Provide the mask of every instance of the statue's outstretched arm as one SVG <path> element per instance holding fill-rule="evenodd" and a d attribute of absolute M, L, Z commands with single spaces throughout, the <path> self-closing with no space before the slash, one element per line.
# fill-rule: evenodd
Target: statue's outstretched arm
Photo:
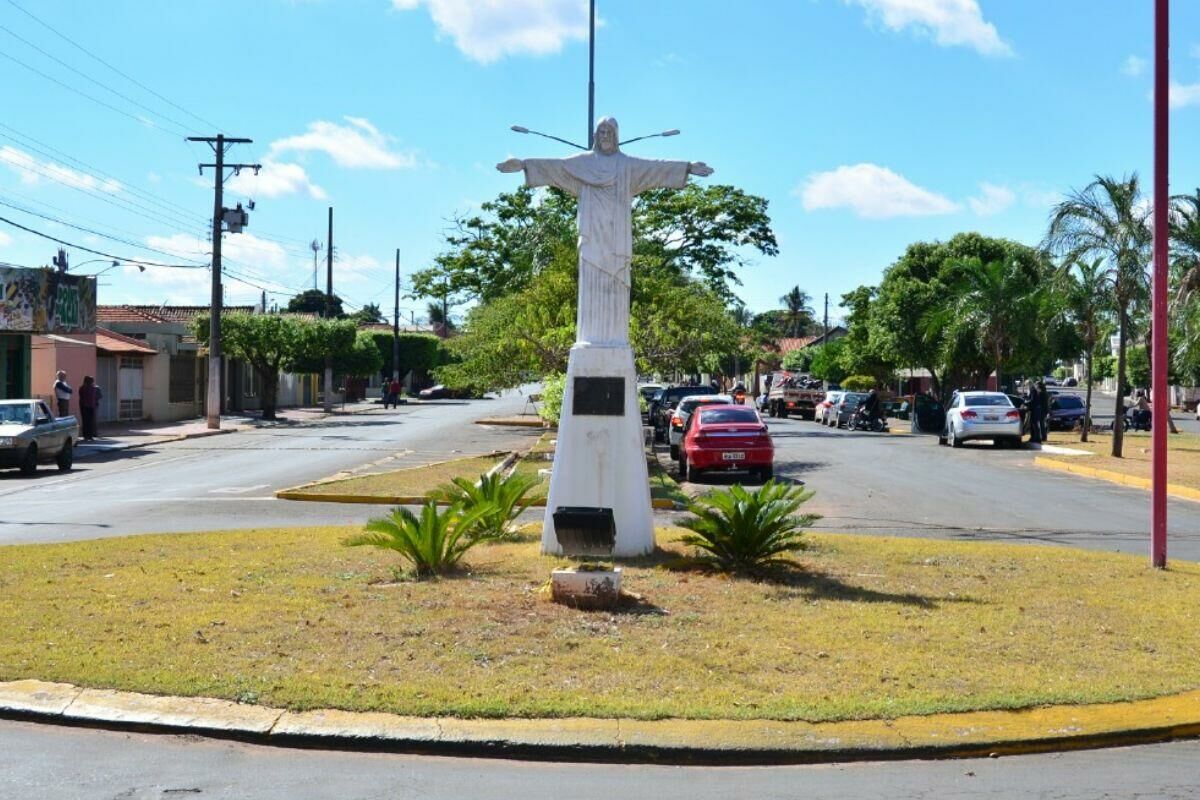
<path fill-rule="evenodd" d="M 503 162 L 497 164 L 497 169 L 503 173 L 512 173 L 521 171 L 525 169 L 525 165 L 523 160 L 516 158 L 511 158 Z"/>
<path fill-rule="evenodd" d="M 688 166 L 688 173 L 702 177 L 706 177 L 712 174 L 714 170 L 703 162 L 691 162 Z"/>

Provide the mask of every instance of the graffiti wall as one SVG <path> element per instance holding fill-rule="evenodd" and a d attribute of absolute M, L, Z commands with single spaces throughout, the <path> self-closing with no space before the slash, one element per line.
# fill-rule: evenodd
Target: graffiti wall
<path fill-rule="evenodd" d="M 42 334 L 51 333 L 92 332 L 96 327 L 96 281 L 94 277 L 69 275 L 50 269 L 0 268 L 0 332 L 16 332 Z"/>

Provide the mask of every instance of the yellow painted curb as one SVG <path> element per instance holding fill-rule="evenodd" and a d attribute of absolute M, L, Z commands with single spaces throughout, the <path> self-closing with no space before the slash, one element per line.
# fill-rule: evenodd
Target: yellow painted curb
<path fill-rule="evenodd" d="M 274 743 L 332 743 L 376 749 L 383 747 L 409 752 L 480 753 L 560 758 L 567 754 L 606 761 L 654 761 L 676 763 L 816 763 L 867 759 L 1009 755 L 1164 741 L 1200 735 L 1200 691 L 1132 702 L 957 713 L 821 723 L 803 721 L 567 718 L 497 719 L 423 718 L 382 713 L 323 710 L 296 712 L 208 698 L 165 697 L 30 680 L 0 683 L 0 715 L 88 725 L 134 726 L 165 731 L 218 732 L 252 737 Z"/>
<path fill-rule="evenodd" d="M 540 420 L 521 420 L 498 418 L 483 418 L 474 420 L 474 424 L 485 425 L 491 425 L 503 427 L 523 427 L 541 429 L 548 427 Z"/>
<path fill-rule="evenodd" d="M 1106 481 L 1113 483 L 1149 490 L 1153 487 L 1150 479 L 1127 475 L 1115 471 L 1083 466 L 1037 455 L 1034 459 L 1034 464 L 1040 467 Z M 1167 484 L 1167 494 L 1174 497 L 1200 502 L 1200 490 L 1177 484 Z"/>

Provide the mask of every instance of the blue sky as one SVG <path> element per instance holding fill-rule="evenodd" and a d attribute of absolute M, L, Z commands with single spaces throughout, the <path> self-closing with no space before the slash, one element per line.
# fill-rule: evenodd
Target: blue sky
<path fill-rule="evenodd" d="M 394 252 L 399 247 L 403 275 L 429 264 L 451 219 L 518 183 L 493 169 L 506 156 L 565 155 L 568 148 L 508 132 L 514 122 L 579 141 L 586 135 L 586 2 L 579 0 L 266 0 L 234 4 L 140 0 L 0 0 L 0 216 L 61 239 L 124 257 L 205 264 L 212 200 L 211 171 L 201 179 L 195 166 L 212 155 L 183 136 L 222 133 L 255 139 L 230 151 L 231 159 L 268 165 L 256 180 L 245 174 L 227 184 L 227 204 L 253 197 L 257 204 L 246 233 L 226 236 L 229 302 L 256 300 L 263 286 L 280 302 L 312 282 L 311 240 L 325 240 L 326 207 L 335 206 L 335 290 L 356 305 L 377 301 L 390 313 Z M 707 161 L 717 172 L 710 178 L 768 198 L 781 253 L 744 269 L 739 293 L 753 311 L 774 308 L 787 288 L 798 284 L 818 301 L 875 281 L 909 242 L 974 230 L 1036 243 L 1055 197 L 1099 174 L 1137 171 L 1150 180 L 1152 4 L 1149 0 L 723 0 L 598 0 L 597 115 L 617 116 L 624 138 L 674 127 L 684 134 L 630 146 L 639 155 Z M 1172 192 L 1191 192 L 1200 181 L 1200 3 L 1173 2 Z M 121 267 L 103 275 L 100 302 L 207 303 L 207 270 Z M 0 261 L 30 266 L 48 263 L 57 245 L 0 222 Z M 70 247 L 72 264 L 96 257 Z"/>

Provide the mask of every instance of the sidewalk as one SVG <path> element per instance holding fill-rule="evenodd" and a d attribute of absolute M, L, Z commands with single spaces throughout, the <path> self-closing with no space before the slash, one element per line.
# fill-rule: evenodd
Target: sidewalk
<path fill-rule="evenodd" d="M 374 409 L 383 410 L 381 405 L 372 400 L 335 406 L 331 415 L 327 415 L 321 407 L 290 408 L 277 410 L 277 421 L 263 421 L 258 411 L 221 415 L 221 428 L 211 431 L 203 417 L 168 422 L 138 421 L 104 424 L 99 427 L 99 438 L 91 442 L 78 442 L 75 447 L 75 460 L 84 459 L 109 452 L 145 447 L 171 442 L 236 432 L 253 428 L 302 424 L 330 416 L 365 413 Z"/>

